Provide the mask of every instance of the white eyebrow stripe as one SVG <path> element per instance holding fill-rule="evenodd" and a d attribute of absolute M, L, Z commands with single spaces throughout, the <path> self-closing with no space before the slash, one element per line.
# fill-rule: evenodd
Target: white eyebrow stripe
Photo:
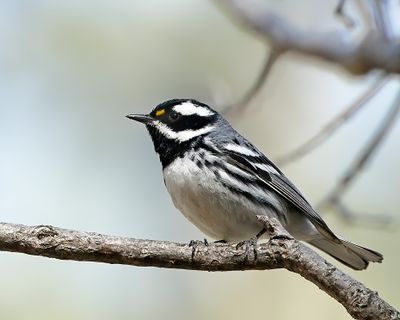
<path fill-rule="evenodd" d="M 188 101 L 181 104 L 174 106 L 173 109 L 174 111 L 179 113 L 183 115 L 197 115 L 205 117 L 209 116 L 214 115 L 214 113 L 205 107 L 199 106 L 196 105 L 189 101 Z"/>
<path fill-rule="evenodd" d="M 187 141 L 197 136 L 199 136 L 207 133 L 212 131 L 216 127 L 212 126 L 207 126 L 200 129 L 194 130 L 189 129 L 176 132 L 171 129 L 166 125 L 160 121 L 156 121 L 155 120 L 154 125 L 159 132 L 168 138 L 183 142 Z"/>
<path fill-rule="evenodd" d="M 260 156 L 260 154 L 254 150 L 248 148 L 237 144 L 231 143 L 227 143 L 229 144 L 224 145 L 224 148 L 230 151 L 231 151 L 245 155 L 250 156 L 256 157 Z"/>

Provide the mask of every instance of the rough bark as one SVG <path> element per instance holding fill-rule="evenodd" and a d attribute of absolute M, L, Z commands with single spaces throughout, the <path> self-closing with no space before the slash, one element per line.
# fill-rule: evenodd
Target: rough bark
<path fill-rule="evenodd" d="M 34 226 L 6 223 L 0 223 L 0 250 L 36 255 L 64 260 L 87 261 L 138 266 L 185 269 L 207 271 L 260 270 L 283 268 L 299 274 L 316 285 L 343 305 L 352 316 L 357 319 L 400 319 L 400 313 L 379 297 L 377 292 L 372 291 L 326 261 L 312 250 L 286 233 L 276 221 L 267 221 L 263 217 L 259 217 L 266 226 L 270 235 L 270 239 L 267 243 L 256 244 L 249 242 L 239 246 L 218 243 L 206 244 L 202 242 L 187 244 L 162 241 L 136 239 L 105 235 L 92 232 L 87 232 L 64 229 L 46 225 Z"/>

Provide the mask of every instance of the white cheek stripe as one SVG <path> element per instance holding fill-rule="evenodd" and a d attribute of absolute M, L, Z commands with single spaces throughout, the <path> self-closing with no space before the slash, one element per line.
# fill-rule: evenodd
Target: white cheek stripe
<path fill-rule="evenodd" d="M 197 115 L 205 117 L 209 116 L 214 115 L 214 113 L 208 109 L 204 107 L 195 105 L 189 101 L 188 101 L 181 104 L 174 106 L 173 109 L 176 112 L 180 113 L 180 114 L 185 116 L 190 115 Z"/>
<path fill-rule="evenodd" d="M 189 129 L 181 131 L 176 132 L 172 130 L 166 125 L 165 124 L 160 122 L 161 121 L 155 121 L 153 125 L 154 125 L 157 130 L 162 134 L 168 138 L 176 140 L 180 142 L 184 142 L 189 140 L 197 136 L 199 136 L 210 132 L 214 130 L 214 126 L 207 126 L 200 129 L 194 130 Z"/>
<path fill-rule="evenodd" d="M 224 148 L 230 151 L 236 152 L 244 155 L 258 157 L 256 156 L 261 156 L 255 151 L 250 149 L 243 146 L 238 145 L 233 143 L 229 143 L 224 146 Z"/>

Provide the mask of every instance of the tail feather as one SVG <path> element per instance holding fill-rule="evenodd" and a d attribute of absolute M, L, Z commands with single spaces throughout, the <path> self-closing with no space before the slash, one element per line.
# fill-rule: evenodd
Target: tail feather
<path fill-rule="evenodd" d="M 367 268 L 369 262 L 382 262 L 383 256 L 379 253 L 370 249 L 352 243 L 345 240 L 341 240 L 341 243 L 334 242 L 331 240 L 324 238 L 319 238 L 307 241 L 312 245 L 320 249 L 347 266 L 356 270 L 362 270 Z"/>

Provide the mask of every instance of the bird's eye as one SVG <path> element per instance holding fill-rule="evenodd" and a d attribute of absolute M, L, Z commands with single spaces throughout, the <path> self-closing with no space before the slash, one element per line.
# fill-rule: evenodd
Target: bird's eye
<path fill-rule="evenodd" d="M 175 121 L 180 118 L 180 114 L 176 112 L 172 111 L 169 116 L 170 120 Z"/>

